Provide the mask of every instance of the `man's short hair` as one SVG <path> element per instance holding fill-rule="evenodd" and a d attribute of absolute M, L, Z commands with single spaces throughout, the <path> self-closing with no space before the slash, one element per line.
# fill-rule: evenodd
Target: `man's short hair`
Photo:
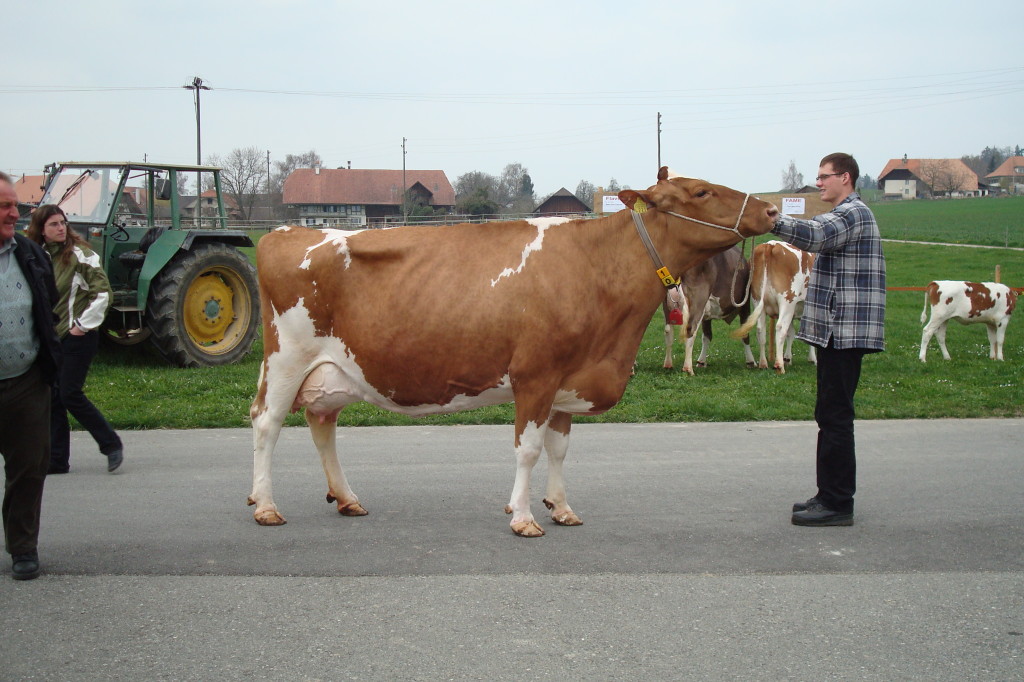
<path fill-rule="evenodd" d="M 827 164 L 831 164 L 833 169 L 836 173 L 849 173 L 851 178 L 851 185 L 855 188 L 859 175 L 859 165 L 852 155 L 845 153 L 837 152 L 826 156 L 819 162 L 819 167 L 823 166 Z"/>

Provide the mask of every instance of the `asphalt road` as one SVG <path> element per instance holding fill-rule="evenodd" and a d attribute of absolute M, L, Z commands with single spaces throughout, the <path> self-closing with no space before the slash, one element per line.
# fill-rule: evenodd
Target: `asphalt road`
<path fill-rule="evenodd" d="M 514 476 L 511 427 L 435 427 L 353 428 L 338 432 L 343 465 L 369 516 L 341 518 L 324 499 L 327 484 L 305 429 L 285 429 L 275 456 L 274 494 L 287 526 L 259 528 L 245 502 L 251 486 L 251 433 L 247 430 L 125 432 L 126 463 L 112 476 L 87 435 L 75 434 L 71 474 L 47 480 L 40 551 L 45 574 L 33 582 L 0 579 L 0 679 L 7 680 L 633 680 L 1024 680 L 1024 419 L 858 422 L 859 491 L 853 528 L 801 528 L 790 525 L 788 506 L 813 494 L 813 423 L 576 425 L 566 467 L 569 502 L 585 523 L 578 527 L 557 527 L 543 514 L 544 460 L 534 472 L 532 499 L 546 537 L 526 540 L 512 535 L 504 511 Z"/>

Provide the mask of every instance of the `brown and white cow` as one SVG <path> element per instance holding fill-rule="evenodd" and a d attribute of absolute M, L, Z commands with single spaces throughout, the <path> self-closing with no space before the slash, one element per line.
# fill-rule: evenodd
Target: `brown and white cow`
<path fill-rule="evenodd" d="M 729 324 L 739 315 L 741 321 L 749 316 L 749 298 L 747 294 L 750 272 L 749 266 L 738 245 L 728 250 L 716 255 L 682 274 L 681 283 L 687 313 L 683 324 L 673 325 L 667 304 L 662 306 L 665 319 L 665 353 L 664 368 L 669 369 L 673 368 L 673 352 L 674 326 L 679 326 L 679 335 L 685 346 L 685 357 L 682 371 L 694 376 L 693 363 L 693 349 L 698 327 L 702 330 L 702 346 L 697 362 L 697 367 L 705 367 L 712 340 L 711 320 L 722 320 Z M 755 362 L 749 343 L 749 336 L 745 335 L 742 339 L 747 367 L 755 367 Z"/>
<path fill-rule="evenodd" d="M 989 358 L 1002 361 L 1005 331 L 1016 304 L 1017 294 L 1005 284 L 992 282 L 946 281 L 933 281 L 926 287 L 924 308 L 920 320 L 924 325 L 930 306 L 931 312 L 930 319 L 923 329 L 919 358 L 922 362 L 926 361 L 927 345 L 934 334 L 944 359 L 950 359 L 945 340 L 946 330 L 949 320 L 954 319 L 962 324 L 983 323 L 987 326 L 990 348 Z"/>
<path fill-rule="evenodd" d="M 517 471 L 508 506 L 512 531 L 521 536 L 544 535 L 529 506 L 530 474 L 543 448 L 549 464 L 545 502 L 555 523 L 574 526 L 581 522 L 566 500 L 563 469 L 573 414 L 592 415 L 607 411 L 621 399 L 646 327 L 667 293 L 628 209 L 601 219 L 561 222 L 546 220 L 436 226 L 407 226 L 384 230 L 344 231 L 283 227 L 263 237 L 256 248 L 265 346 L 257 393 L 251 408 L 254 439 L 254 478 L 249 502 L 260 525 L 284 524 L 271 493 L 271 456 L 287 413 L 303 408 L 327 478 L 328 498 L 342 515 L 366 514 L 343 473 L 335 447 L 337 416 L 344 407 L 359 400 L 406 415 L 445 413 L 512 401 L 515 405 L 514 444 Z M 778 212 L 775 206 L 723 186 L 672 175 L 663 166 L 656 184 L 643 191 L 623 190 L 618 197 L 638 213 L 663 264 L 675 276 L 750 236 L 768 232 Z"/>
<path fill-rule="evenodd" d="M 802 312 L 814 259 L 814 255 L 781 241 L 773 240 L 760 244 L 753 249 L 751 260 L 751 287 L 750 296 L 755 306 L 751 316 L 733 335 L 737 336 L 748 332 L 756 324 L 760 352 L 758 367 L 765 370 L 768 366 L 766 355 L 766 318 L 776 319 L 773 329 L 774 368 L 778 374 L 785 374 L 785 362 L 792 360 L 792 346 L 795 335 L 794 322 Z M 813 346 L 809 346 L 808 359 L 812 364 L 816 362 L 816 354 Z"/>

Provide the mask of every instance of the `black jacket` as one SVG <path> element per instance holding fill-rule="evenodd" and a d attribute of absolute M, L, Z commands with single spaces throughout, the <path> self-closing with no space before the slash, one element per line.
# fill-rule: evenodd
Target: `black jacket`
<path fill-rule="evenodd" d="M 56 334 L 56 316 L 53 309 L 59 298 L 49 257 L 38 244 L 16 232 L 14 238 L 18 247 L 12 251 L 31 289 L 33 301 L 33 319 L 40 344 L 39 354 L 36 363 L 40 368 L 47 383 L 55 384 L 62 356 L 60 342 Z"/>

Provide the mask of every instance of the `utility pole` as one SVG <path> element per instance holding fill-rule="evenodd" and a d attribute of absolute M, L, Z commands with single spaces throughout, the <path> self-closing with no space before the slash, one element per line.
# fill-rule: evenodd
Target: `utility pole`
<path fill-rule="evenodd" d="M 659 111 L 657 114 L 657 154 L 658 170 L 660 171 L 661 165 L 661 114 Z"/>
<path fill-rule="evenodd" d="M 201 154 L 201 121 L 200 94 L 201 90 L 210 90 L 209 86 L 204 85 L 202 79 L 196 76 L 191 84 L 184 85 L 181 87 L 194 91 L 194 98 L 196 114 L 197 140 L 197 154 L 196 165 L 202 165 Z M 202 189 L 202 172 L 198 172 L 196 180 L 197 184 L 195 210 L 194 220 L 196 225 L 201 225 L 201 206 L 203 190 Z"/>
<path fill-rule="evenodd" d="M 196 114 L 197 136 L 197 156 L 196 165 L 202 165 L 201 154 L 201 118 L 200 95 L 200 90 L 210 90 L 211 88 L 205 85 L 200 77 L 196 76 L 191 84 L 184 85 L 181 87 L 194 91 L 194 97 Z"/>
<path fill-rule="evenodd" d="M 407 156 L 406 146 L 407 138 L 403 137 L 402 144 L 402 153 L 403 157 L 402 170 L 402 182 L 403 186 L 402 191 L 402 202 L 403 224 L 408 224 L 408 217 L 406 203 L 407 186 L 406 179 L 406 154 Z"/>
<path fill-rule="evenodd" d="M 271 173 L 270 169 L 271 167 L 270 156 L 270 152 L 271 151 L 267 150 L 267 180 L 266 189 L 269 202 L 269 196 L 271 192 L 270 184 L 271 180 Z"/>

